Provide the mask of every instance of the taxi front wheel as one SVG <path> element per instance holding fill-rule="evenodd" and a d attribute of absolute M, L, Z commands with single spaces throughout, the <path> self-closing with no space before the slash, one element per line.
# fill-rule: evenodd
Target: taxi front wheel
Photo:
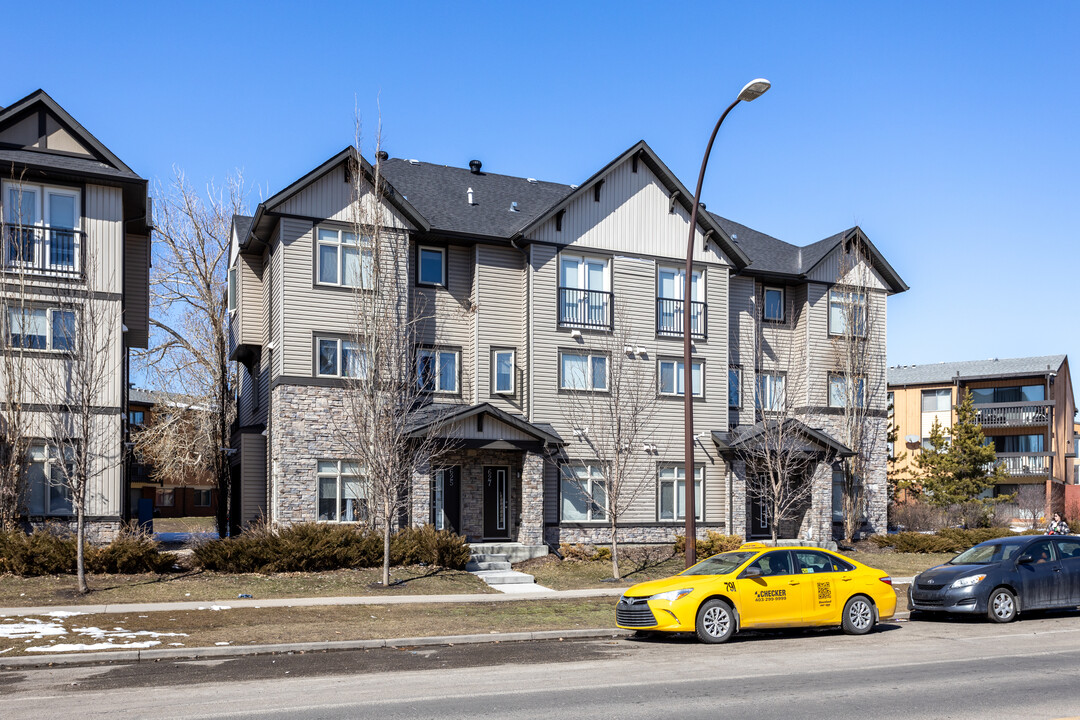
<path fill-rule="evenodd" d="M 735 626 L 735 619 L 732 607 L 722 599 L 711 599 L 702 604 L 698 611 L 696 621 L 696 636 L 704 643 L 716 644 L 725 642 L 734 634 Z"/>
<path fill-rule="evenodd" d="M 856 596 L 849 599 L 845 605 L 843 612 L 842 628 L 845 633 L 853 635 L 862 635 L 868 633 L 873 627 L 875 623 L 873 607 L 868 599 L 862 596 Z"/>

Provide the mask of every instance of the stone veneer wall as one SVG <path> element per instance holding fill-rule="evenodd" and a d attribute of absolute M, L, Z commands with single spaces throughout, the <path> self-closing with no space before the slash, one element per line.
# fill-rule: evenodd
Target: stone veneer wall
<path fill-rule="evenodd" d="M 886 440 L 888 425 L 887 417 L 868 419 L 877 426 L 872 431 L 876 441 L 871 453 L 870 469 L 863 481 L 867 494 L 866 522 L 864 526 L 863 535 L 887 532 L 888 485 L 887 480 L 887 451 Z M 841 431 L 842 417 L 838 415 L 813 415 L 808 421 L 811 426 L 818 427 L 839 441 L 843 442 Z M 828 508 L 828 521 L 831 525 L 832 500 L 831 495 L 831 470 L 828 477 L 818 481 L 827 484 L 827 493 L 822 501 L 822 506 Z"/>
<path fill-rule="evenodd" d="M 566 527 L 553 525 L 546 528 L 545 536 L 548 543 L 557 546 L 561 544 L 580 544 L 609 545 L 611 541 L 611 533 L 610 526 L 604 525 L 581 527 Z M 630 526 L 619 526 L 619 541 L 620 547 L 624 544 L 669 544 L 674 542 L 676 537 L 684 534 L 684 524 Z M 696 538 L 705 539 L 709 530 L 722 533 L 726 532 L 724 523 L 700 523 L 696 525 Z"/>
<path fill-rule="evenodd" d="M 88 542 L 97 545 L 107 544 L 116 538 L 119 534 L 123 524 L 120 520 L 96 520 L 86 519 L 86 538 Z M 76 531 L 76 521 L 74 517 L 69 519 L 63 518 L 51 517 L 46 520 L 35 518 L 26 522 L 30 529 L 59 529 L 69 532 L 74 535 Z"/>

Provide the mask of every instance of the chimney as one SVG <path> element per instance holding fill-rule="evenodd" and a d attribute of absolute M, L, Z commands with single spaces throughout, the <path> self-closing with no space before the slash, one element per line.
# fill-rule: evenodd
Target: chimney
<path fill-rule="evenodd" d="M 474 159 L 469 162 L 470 171 L 474 174 L 480 174 L 482 164 L 480 160 Z"/>

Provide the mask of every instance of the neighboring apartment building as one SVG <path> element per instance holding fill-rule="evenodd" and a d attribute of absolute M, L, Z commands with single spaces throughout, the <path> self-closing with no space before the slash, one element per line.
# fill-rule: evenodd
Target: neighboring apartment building
<path fill-rule="evenodd" d="M 129 505 L 132 517 L 141 517 L 140 502 L 149 503 L 149 514 L 155 518 L 195 517 L 211 517 L 217 514 L 217 486 L 209 468 L 204 477 L 192 477 L 182 484 L 166 481 L 154 476 L 152 463 L 142 461 L 132 447 L 132 452 L 127 453 L 125 463 L 129 494 Z M 146 390 L 134 387 L 129 389 L 127 418 L 130 432 L 135 433 L 154 421 L 155 413 L 168 412 L 167 408 L 174 399 L 187 405 L 184 398 L 166 393 L 152 393 Z"/>
<path fill-rule="evenodd" d="M 108 377 L 93 403 L 96 438 L 104 438 L 88 493 L 86 512 L 92 537 L 106 538 L 116 532 L 126 511 L 123 452 L 129 347 L 146 348 L 148 340 L 150 225 L 147 184 L 43 91 L 39 90 L 0 111 L 0 219 L 2 223 L 4 346 L 3 374 L 11 375 L 16 365 L 37 379 L 46 375 L 84 320 L 87 299 L 99 304 L 94 313 L 108 328 L 107 368 Z M 60 462 L 42 408 L 57 401 L 56 389 L 38 381 L 27 382 L 19 400 L 29 412 L 28 433 L 32 440 L 23 514 L 31 524 L 72 519 L 71 493 L 59 482 L 56 464 Z M 5 379 L 0 388 L 12 387 Z"/>
<path fill-rule="evenodd" d="M 514 541 L 544 551 L 544 544 L 609 541 L 606 510 L 583 500 L 581 489 L 594 490 L 605 478 L 584 432 L 565 418 L 568 393 L 607 393 L 611 336 L 617 324 L 632 322 L 633 338 L 624 348 L 628 357 L 655 369 L 657 401 L 650 440 L 648 484 L 619 525 L 624 542 L 668 542 L 681 531 L 685 519 L 682 421 L 684 384 L 695 394 L 697 528 L 749 535 L 768 534 L 770 522 L 748 502 L 738 445 L 753 440 L 760 407 L 791 391 L 801 409 L 805 451 L 825 458 L 847 449 L 830 434 L 840 411 L 829 402 L 832 369 L 829 309 L 844 254 L 853 238 L 865 239 L 858 227 L 801 249 L 706 212 L 699 213 L 694 254 L 692 325 L 694 357 L 690 383 L 683 383 L 681 293 L 692 195 L 645 143 L 639 142 L 577 187 L 484 172 L 480 161 L 456 168 L 378 155 L 388 227 L 408 234 L 411 289 L 437 321 L 437 346 L 418 348 L 418 362 L 437 369 L 431 400 L 433 423 L 416 430 L 453 439 L 453 449 L 430 474 L 413 480 L 410 521 L 451 528 L 476 541 Z M 235 217 L 231 266 L 234 302 L 230 325 L 233 358 L 242 364 L 233 471 L 244 522 L 264 514 L 274 523 L 359 520 L 363 513 L 362 483 L 330 421 L 340 411 L 342 379 L 355 306 L 345 261 L 364 245 L 353 236 L 350 175 L 357 167 L 370 175 L 372 167 L 349 147 L 258 206 L 255 217 Z M 880 356 L 880 377 L 870 378 L 866 400 L 884 428 L 885 298 L 908 288 L 867 240 L 865 263 L 873 284 L 861 301 L 881 310 L 872 341 Z M 813 472 L 813 500 L 790 534 L 827 540 L 833 533 L 832 468 L 824 463 Z M 885 528 L 885 440 L 882 432 L 873 477 L 866 478 L 872 500 L 867 519 L 872 530 Z M 774 350 L 783 343 L 798 358 L 782 364 Z"/>
<path fill-rule="evenodd" d="M 1067 355 L 1037 357 L 954 362 L 888 367 L 888 387 L 897 429 L 897 470 L 904 478 L 910 471 L 909 466 L 927 439 L 935 418 L 947 429 L 955 420 L 955 409 L 966 389 L 971 391 L 985 437 L 995 445 L 998 459 L 1010 476 L 1009 482 L 993 488 L 993 496 L 1012 494 L 1022 485 L 1045 484 L 1048 509 L 1064 513 L 1066 485 L 1075 484 L 1075 401 Z"/>

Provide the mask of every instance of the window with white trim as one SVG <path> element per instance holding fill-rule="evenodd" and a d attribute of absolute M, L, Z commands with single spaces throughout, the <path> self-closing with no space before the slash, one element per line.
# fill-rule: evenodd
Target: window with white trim
<path fill-rule="evenodd" d="M 361 344 L 355 341 L 337 338 L 316 337 L 316 368 L 318 376 L 329 377 L 358 378 L 366 376 L 368 363 L 365 349 Z M 257 394 L 258 388 L 256 383 L 255 389 Z"/>
<path fill-rule="evenodd" d="M 341 460 L 318 460 L 317 467 L 318 517 L 319 522 L 362 522 L 368 519 L 368 501 L 363 483 L 359 464 L 353 461 Z"/>
<path fill-rule="evenodd" d="M 417 281 L 419 285 L 442 286 L 447 286 L 446 271 L 446 250 L 442 248 L 425 246 L 418 246 L 418 270 Z"/>
<path fill-rule="evenodd" d="M 324 285 L 356 288 L 371 290 L 374 286 L 374 262 L 371 238 L 367 236 L 358 237 L 356 233 L 336 228 L 318 227 L 316 231 L 317 237 L 317 284 Z"/>
<path fill-rule="evenodd" d="M 560 351 L 559 367 L 560 389 L 578 391 L 606 391 L 608 387 L 608 359 L 606 355 L 597 353 Z"/>
<path fill-rule="evenodd" d="M 663 360 L 659 360 L 659 391 L 661 395 L 683 396 L 685 391 L 684 364 L 681 360 Z M 695 397 L 703 397 L 703 363 L 699 361 L 692 361 L 692 392 Z"/>
<path fill-rule="evenodd" d="M 563 522 L 586 522 L 607 520 L 607 505 L 606 484 L 602 468 L 597 464 L 577 463 L 568 463 L 561 467 L 561 518 Z"/>
<path fill-rule="evenodd" d="M 758 372 L 756 379 L 756 387 L 755 406 L 759 411 L 774 412 L 781 412 L 785 409 L 786 397 L 786 378 L 782 373 L 768 372 Z"/>
<path fill-rule="evenodd" d="M 492 361 L 491 366 L 493 394 L 513 395 L 515 391 L 515 350 L 494 349 L 492 353 Z"/>
<path fill-rule="evenodd" d="M 436 393 L 457 394 L 459 385 L 458 381 L 459 355 L 458 351 L 430 348 L 422 348 L 418 351 L 417 362 L 417 377 L 421 389 L 426 392 Z"/>
<path fill-rule="evenodd" d="M 3 199 L 4 211 L 4 260 L 7 267 L 20 266 L 41 270 L 67 273 L 76 270 L 80 265 L 81 241 L 81 193 L 79 189 L 20 183 L 4 183 Z"/>
<path fill-rule="evenodd" d="M 73 448 L 65 447 L 63 452 L 54 446 L 40 445 L 32 445 L 28 452 L 27 481 L 29 514 L 33 516 L 67 516 L 73 513 L 72 499 L 68 479 L 73 471 Z M 68 459 L 66 472 L 61 459 L 65 455 Z"/>
<path fill-rule="evenodd" d="M 658 475 L 659 479 L 658 498 L 658 516 L 661 521 L 668 520 L 674 521 L 686 519 L 686 482 L 685 465 L 668 465 L 659 467 Z M 695 465 L 694 472 L 694 493 L 695 516 L 700 522 L 703 518 L 703 499 L 702 490 L 704 475 L 704 465 Z"/>
<path fill-rule="evenodd" d="M 70 309 L 31 307 L 9 307 L 7 319 L 7 338 L 9 347 L 60 352 L 73 352 L 77 347 L 77 311 Z"/>
<path fill-rule="evenodd" d="M 830 290 L 829 305 L 828 329 L 829 335 L 837 336 L 847 334 L 847 325 L 849 318 L 854 323 L 853 336 L 862 337 L 866 336 L 867 318 L 867 298 L 865 293 L 852 291 Z"/>
<path fill-rule="evenodd" d="M 784 287 L 765 287 L 763 293 L 763 320 L 781 322 L 784 320 Z"/>
<path fill-rule="evenodd" d="M 853 399 L 856 407 L 863 407 L 865 402 L 865 379 L 860 377 L 853 379 L 846 375 L 833 373 L 829 375 L 829 394 L 828 401 L 829 407 L 838 408 L 847 407 L 849 399 Z"/>
<path fill-rule="evenodd" d="M 237 307 L 237 268 L 233 267 L 228 269 L 227 284 L 227 305 L 229 313 L 235 311 Z"/>

